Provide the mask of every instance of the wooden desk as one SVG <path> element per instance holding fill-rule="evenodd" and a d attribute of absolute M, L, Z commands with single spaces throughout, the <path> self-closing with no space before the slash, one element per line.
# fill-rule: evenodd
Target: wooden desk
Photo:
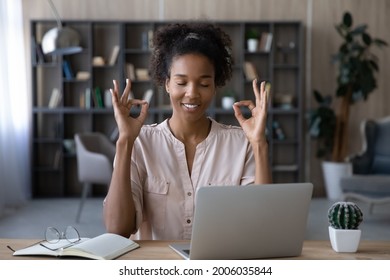
<path fill-rule="evenodd" d="M 357 253 L 338 253 L 332 250 L 331 246 L 329 241 L 311 241 L 305 241 L 302 253 L 300 257 L 288 258 L 291 259 L 316 260 L 390 260 L 390 241 L 366 241 L 362 240 Z M 122 256 L 118 259 L 127 260 L 133 259 L 138 260 L 183 260 L 180 256 L 167 246 L 173 241 L 137 241 L 141 247 Z M 11 251 L 6 247 L 7 245 L 16 250 L 26 247 L 37 241 L 38 240 L 12 239 L 0 239 L 0 259 L 5 260 L 48 259 L 55 259 L 57 258 L 40 256 L 32 257 L 14 257 Z"/>

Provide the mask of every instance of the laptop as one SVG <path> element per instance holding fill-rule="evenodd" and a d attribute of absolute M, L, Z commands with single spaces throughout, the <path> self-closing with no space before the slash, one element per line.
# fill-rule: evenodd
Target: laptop
<path fill-rule="evenodd" d="M 300 256 L 305 236 L 307 219 L 313 188 L 312 183 L 288 183 L 284 184 L 252 185 L 248 186 L 209 186 L 199 188 L 196 194 L 196 202 L 191 241 L 187 243 L 175 243 L 169 245 L 172 249 L 186 259 L 256 259 Z"/>

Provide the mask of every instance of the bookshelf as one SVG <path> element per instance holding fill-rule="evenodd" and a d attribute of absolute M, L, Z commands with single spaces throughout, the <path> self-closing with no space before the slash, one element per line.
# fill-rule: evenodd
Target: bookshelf
<path fill-rule="evenodd" d="M 153 33 L 159 26 L 169 23 L 160 21 L 150 22 L 64 20 L 63 24 L 71 27 L 80 33 L 83 52 L 75 54 L 57 57 L 43 56 L 39 49 L 39 44 L 45 32 L 56 25 L 55 21 L 33 19 L 30 23 L 31 39 L 32 94 L 33 146 L 32 171 L 33 193 L 34 197 L 56 197 L 79 196 L 82 187 L 77 178 L 77 163 L 72 142 L 75 133 L 83 131 L 99 131 L 110 137 L 115 129 L 115 121 L 107 90 L 112 87 L 112 80 L 117 78 L 123 90 L 126 77 L 133 76 L 132 89 L 135 98 L 141 98 L 153 91 L 150 101 L 150 106 L 147 123 L 159 123 L 170 115 L 171 111 L 168 98 L 163 89 L 156 88 L 149 78 L 147 72 L 151 50 L 151 40 Z M 225 92 L 234 93 L 236 99 L 253 99 L 251 81 L 246 78 L 246 65 L 250 65 L 260 80 L 266 80 L 272 83 L 272 95 L 268 119 L 268 135 L 273 176 L 274 182 L 297 182 L 303 179 L 303 148 L 302 125 L 303 120 L 302 57 L 303 28 L 301 22 L 291 21 L 252 21 L 248 22 L 234 21 L 214 22 L 225 30 L 232 38 L 235 63 L 232 80 L 223 88 L 219 90 L 208 112 L 209 116 L 223 123 L 237 125 L 232 109 L 223 109 L 221 100 Z M 260 43 L 257 51 L 248 50 L 245 35 L 249 29 L 255 29 L 260 35 L 259 42 L 265 37 L 271 41 L 270 48 L 262 48 Z M 102 190 L 97 189 L 97 195 L 106 193 L 106 188 L 102 186 Z"/>

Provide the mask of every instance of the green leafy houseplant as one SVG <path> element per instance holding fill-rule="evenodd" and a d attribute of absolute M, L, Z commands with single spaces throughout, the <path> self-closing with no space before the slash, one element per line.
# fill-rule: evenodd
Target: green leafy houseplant
<path fill-rule="evenodd" d="M 336 124 L 336 116 L 334 111 L 332 107 L 332 97 L 329 95 L 324 97 L 315 89 L 313 93 L 316 102 L 318 103 L 318 107 L 314 110 L 312 110 L 310 117 L 310 128 L 309 132 L 312 138 L 318 139 L 317 151 L 316 156 L 319 158 L 328 158 L 332 153 L 334 137 L 335 128 Z"/>
<path fill-rule="evenodd" d="M 231 97 L 235 98 L 236 96 L 236 92 L 232 89 L 229 88 L 227 89 L 222 92 L 222 96 L 225 97 Z"/>
<path fill-rule="evenodd" d="M 258 46 L 260 38 L 260 35 L 257 29 L 253 28 L 251 28 L 247 30 L 245 35 L 246 39 L 247 48 L 249 52 L 254 52 L 258 50 Z"/>
<path fill-rule="evenodd" d="M 388 45 L 384 40 L 377 38 L 373 38 L 367 31 L 368 26 L 365 23 L 354 28 L 352 15 L 347 11 L 343 16 L 342 22 L 335 26 L 336 30 L 343 40 L 338 51 L 333 57 L 333 62 L 337 65 L 338 69 L 336 97 L 341 99 L 337 113 L 335 113 L 331 105 L 332 98 L 329 96 L 322 96 L 318 91 L 314 90 L 314 96 L 319 106 L 311 112 L 309 132 L 312 138 L 321 140 L 318 147 L 317 156 L 331 158 L 332 161 L 341 162 L 346 158 L 348 151 L 348 128 L 350 112 L 350 106 L 356 102 L 367 99 L 377 86 L 375 73 L 379 71 L 378 63 L 378 59 L 371 51 L 371 46 L 382 47 Z"/>
<path fill-rule="evenodd" d="M 258 39 L 259 41 L 260 37 L 260 34 L 256 28 L 251 28 L 247 30 L 246 35 L 246 39 Z"/>

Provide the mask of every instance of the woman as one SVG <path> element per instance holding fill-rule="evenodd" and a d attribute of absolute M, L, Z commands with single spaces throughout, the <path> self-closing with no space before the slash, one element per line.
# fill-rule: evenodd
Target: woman
<path fill-rule="evenodd" d="M 168 25 L 157 31 L 154 37 L 154 48 L 150 65 L 152 76 L 158 86 L 164 86 L 169 96 L 172 107 L 172 116 L 158 125 L 143 125 L 147 115 L 148 105 L 146 101 L 128 98 L 131 90 L 131 82 L 127 81 L 123 94 L 119 95 L 119 85 L 115 80 L 112 95 L 115 117 L 119 131 L 119 137 L 116 144 L 116 154 L 115 165 L 109 190 L 104 205 L 104 218 L 107 231 L 128 237 L 139 229 L 139 238 L 148 239 L 168 239 L 175 240 L 191 238 L 196 188 L 209 185 L 235 185 L 262 184 L 271 182 L 268 160 L 268 147 L 265 135 L 267 108 L 267 96 L 264 82 L 258 87 L 256 79 L 253 83 L 255 103 L 249 100 L 236 102 L 233 106 L 234 112 L 241 128 L 223 125 L 206 116 L 206 112 L 216 93 L 216 89 L 223 86 L 231 78 L 232 72 L 231 40 L 222 30 L 210 24 L 193 23 Z M 140 115 L 135 118 L 128 116 L 132 106 L 140 106 Z M 247 107 L 251 112 L 251 117 L 247 119 L 241 114 L 241 107 Z"/>

